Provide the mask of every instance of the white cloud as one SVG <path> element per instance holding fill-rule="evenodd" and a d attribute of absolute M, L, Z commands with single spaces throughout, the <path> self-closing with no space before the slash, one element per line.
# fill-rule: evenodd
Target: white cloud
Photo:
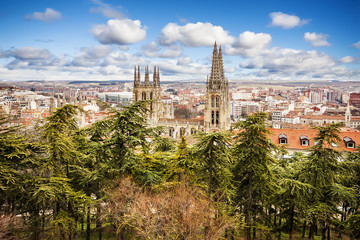
<path fill-rule="evenodd" d="M 13 56 L 16 58 L 23 60 L 43 60 L 48 59 L 52 57 L 52 55 L 49 50 L 40 48 L 30 47 L 23 47 L 21 48 L 15 49 L 13 52 Z"/>
<path fill-rule="evenodd" d="M 253 56 L 263 53 L 261 52 L 268 48 L 271 42 L 272 38 L 270 34 L 262 33 L 256 33 L 247 31 L 239 35 L 239 38 L 235 40 L 233 44 L 226 47 L 224 53 L 230 55 L 252 56 Z"/>
<path fill-rule="evenodd" d="M 316 51 L 309 51 L 290 49 L 273 48 L 266 51 L 262 54 L 244 62 L 240 63 L 240 67 L 251 70 L 259 77 L 267 77 L 274 76 L 279 79 L 311 79 L 315 78 L 326 79 L 348 79 L 354 76 L 359 76 L 359 72 L 349 70 L 346 67 L 337 65 L 335 60 L 327 54 Z"/>
<path fill-rule="evenodd" d="M 179 57 L 182 53 L 182 48 L 178 45 L 173 45 L 169 47 L 164 49 L 159 56 L 159 57 L 164 58 L 174 58 Z"/>
<path fill-rule="evenodd" d="M 346 56 L 344 57 L 340 59 L 339 58 L 339 62 L 344 63 L 351 63 L 356 62 L 356 59 L 354 57 L 348 56 Z"/>
<path fill-rule="evenodd" d="M 177 65 L 188 66 L 190 66 L 191 63 L 193 63 L 192 59 L 189 57 L 184 57 L 186 58 L 181 58 L 177 61 Z"/>
<path fill-rule="evenodd" d="M 146 30 L 141 26 L 141 22 L 139 20 L 123 19 L 109 19 L 106 25 L 104 24 L 95 25 L 91 30 L 94 35 L 101 43 L 106 44 L 115 44 L 124 45 L 129 44 L 143 40 L 146 36 Z"/>
<path fill-rule="evenodd" d="M 307 32 L 304 35 L 304 40 L 310 42 L 313 47 L 329 46 L 331 45 L 327 40 L 327 39 L 329 36 L 330 35 L 320 33 L 318 34 L 314 32 L 313 33 Z"/>
<path fill-rule="evenodd" d="M 0 47 L 0 58 L 7 58 L 12 54 L 8 51 L 3 51 Z"/>
<path fill-rule="evenodd" d="M 122 66 L 122 68 L 128 68 L 133 69 L 133 66 L 136 65 L 144 66 L 150 64 L 150 62 L 146 60 L 141 56 L 134 54 L 126 53 L 122 52 L 114 51 L 104 58 L 103 66 L 113 65 Z"/>
<path fill-rule="evenodd" d="M 100 13 L 104 16 L 108 18 L 122 19 L 124 18 L 124 14 L 121 12 L 110 6 L 112 5 L 105 3 L 100 0 L 93 0 L 93 4 L 94 3 L 99 6 L 91 8 L 90 11 L 92 13 Z M 119 8 L 121 7 L 116 7 Z"/>
<path fill-rule="evenodd" d="M 178 79 L 182 76 L 182 79 L 201 79 L 205 80 L 205 75 L 209 73 L 210 69 L 210 66 L 192 62 L 192 60 L 190 59 L 182 59 L 178 65 L 179 61 L 174 60 L 164 61 L 156 63 L 160 68 L 160 73 L 165 76 L 167 76 L 166 79 L 169 80 Z"/>
<path fill-rule="evenodd" d="M 153 41 L 148 44 L 143 46 L 142 47 L 143 52 L 146 57 L 155 58 L 153 57 L 158 57 L 159 53 L 160 49 L 161 50 L 160 46 L 157 45 L 155 41 Z"/>
<path fill-rule="evenodd" d="M 46 8 L 45 12 L 44 13 L 40 12 L 35 12 L 31 14 L 25 16 L 25 19 L 28 20 L 38 20 L 42 21 L 47 22 L 54 20 L 58 20 L 62 18 L 62 17 L 61 13 L 51 8 Z"/>
<path fill-rule="evenodd" d="M 354 47 L 358 49 L 360 49 L 360 41 L 358 41 L 358 42 L 352 45 Z"/>
<path fill-rule="evenodd" d="M 285 29 L 290 29 L 292 28 L 301 26 L 308 23 L 309 21 L 310 20 L 301 19 L 297 16 L 295 15 L 291 15 L 280 12 L 273 12 L 269 14 L 270 18 L 272 19 L 271 26 L 281 27 Z"/>
<path fill-rule="evenodd" d="M 182 53 L 182 48 L 178 45 L 173 45 L 162 47 L 160 47 L 157 43 L 153 41 L 146 45 L 142 46 L 143 52 L 146 57 L 157 58 L 155 57 L 166 58 L 174 58 L 179 57 Z"/>
<path fill-rule="evenodd" d="M 221 26 L 215 26 L 209 23 L 196 22 L 198 23 L 189 23 L 183 26 L 179 26 L 178 24 L 174 23 L 169 23 L 163 28 L 159 37 L 159 43 L 162 45 L 170 45 L 180 42 L 186 46 L 196 47 L 203 46 L 212 46 L 216 40 L 220 44 L 230 44 L 234 41 L 234 37 L 230 36 L 228 32 L 224 30 Z"/>
<path fill-rule="evenodd" d="M 80 53 L 76 55 L 71 64 L 71 65 L 80 66 L 94 66 L 99 64 L 101 59 L 108 55 L 112 49 L 111 47 L 103 45 L 97 45 L 99 46 L 95 46 L 91 49 L 87 48 L 82 48 Z"/>

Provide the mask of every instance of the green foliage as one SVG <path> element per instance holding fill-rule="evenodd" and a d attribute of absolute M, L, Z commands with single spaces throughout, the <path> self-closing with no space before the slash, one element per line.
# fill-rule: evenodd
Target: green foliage
<path fill-rule="evenodd" d="M 332 149 L 331 144 L 339 141 L 339 124 L 315 128 L 320 132 L 313 140 L 319 142 L 311 148 L 308 155 L 294 153 L 291 158 L 285 148 L 278 149 L 268 138 L 269 132 L 266 127 L 267 114 L 257 113 L 246 117 L 245 121 L 237 123 L 235 127 L 239 131 L 235 137 L 228 132 L 200 133 L 195 137 L 196 143 L 188 147 L 187 139 L 183 136 L 176 145 L 172 139 L 159 136 L 160 128 L 148 128 L 146 118 L 149 111 L 146 107 L 148 103 L 140 101 L 119 111 L 104 105 L 111 113 L 109 117 L 84 129 L 78 129 L 78 116 L 84 113 L 77 106 L 66 105 L 55 112 L 35 130 L 26 129 L 5 127 L 7 119 L 0 119 L 0 216 L 20 216 L 24 225 L 20 231 L 8 228 L 10 233 L 17 232 L 20 238 L 44 239 L 77 239 L 81 225 L 86 224 L 89 230 L 86 238 L 90 239 L 90 226 L 95 225 L 100 239 L 102 229 L 116 233 L 119 239 L 149 238 L 154 239 L 219 239 L 224 238 L 271 239 L 275 233 L 279 239 L 285 231 L 292 239 L 305 221 L 310 225 L 310 236 L 314 237 L 315 226 L 319 227 L 323 235 L 329 229 L 358 239 L 358 210 L 360 203 L 360 147 L 355 152 L 344 154 Z M 119 185 L 117 179 L 125 179 Z"/>
<path fill-rule="evenodd" d="M 232 178 L 232 174 L 230 169 L 232 162 L 232 158 L 230 157 L 229 140 L 229 134 L 223 132 L 207 133 L 201 133 L 201 132 L 197 135 L 198 141 L 194 146 L 194 152 L 193 154 L 199 163 L 199 174 L 203 177 L 203 181 L 206 182 L 207 180 L 207 185 L 208 195 L 210 196 L 215 194 L 216 199 L 220 199 L 223 198 L 230 201 L 233 193 Z"/>
<path fill-rule="evenodd" d="M 360 212 L 356 212 L 355 214 L 350 217 L 347 221 L 347 228 L 350 233 L 351 238 L 354 239 L 360 239 Z"/>
<path fill-rule="evenodd" d="M 175 150 L 176 149 L 176 145 L 175 145 L 173 140 L 169 138 L 165 137 L 158 136 L 155 138 L 154 147 L 154 151 L 157 152 L 170 152 Z"/>
<path fill-rule="evenodd" d="M 191 151 L 188 147 L 188 145 L 185 137 L 181 135 L 181 139 L 178 144 L 176 152 L 174 154 L 170 160 L 168 164 L 167 174 L 166 175 L 166 179 L 170 181 L 181 181 L 185 179 L 187 179 L 191 181 L 196 181 L 195 178 L 195 174 L 198 167 L 198 163 L 196 161 L 191 155 Z"/>
<path fill-rule="evenodd" d="M 239 206 L 244 207 L 245 219 L 247 225 L 246 234 L 246 239 L 250 240 L 252 238 L 251 233 L 252 229 L 254 232 L 254 224 L 253 220 L 258 216 L 264 214 L 261 207 L 262 203 L 266 205 L 269 201 L 272 195 L 276 191 L 275 178 L 271 166 L 274 162 L 272 152 L 277 150 L 276 146 L 267 138 L 269 132 L 266 128 L 265 122 L 267 118 L 266 113 L 256 113 L 246 117 L 245 121 L 236 123 L 236 128 L 240 130 L 236 137 L 236 142 L 233 151 L 233 155 L 235 159 L 235 165 L 233 169 L 235 184 L 237 186 L 235 200 Z"/>

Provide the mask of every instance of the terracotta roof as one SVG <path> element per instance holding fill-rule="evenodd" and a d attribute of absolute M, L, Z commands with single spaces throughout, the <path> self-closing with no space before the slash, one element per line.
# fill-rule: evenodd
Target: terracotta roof
<path fill-rule="evenodd" d="M 306 119 L 322 120 L 324 119 L 329 120 L 327 119 L 334 120 L 345 120 L 345 117 L 343 116 L 337 116 L 321 115 L 305 115 L 301 116 L 301 118 Z"/>
<path fill-rule="evenodd" d="M 314 142 L 313 138 L 317 135 L 318 131 L 314 129 L 277 129 L 269 128 L 270 132 L 272 133 L 269 137 L 275 144 L 279 145 L 279 137 L 284 133 L 287 137 L 287 143 L 286 148 L 288 149 L 305 150 L 310 147 L 314 146 Z M 353 151 L 357 149 L 351 148 L 346 148 L 344 141 L 344 139 L 351 138 L 355 143 L 355 148 L 357 148 L 360 143 L 360 131 L 342 131 L 340 134 L 341 142 L 337 144 L 339 147 L 334 148 L 341 151 Z M 302 146 L 300 140 L 302 136 L 302 138 L 307 137 L 309 140 L 309 146 Z"/>

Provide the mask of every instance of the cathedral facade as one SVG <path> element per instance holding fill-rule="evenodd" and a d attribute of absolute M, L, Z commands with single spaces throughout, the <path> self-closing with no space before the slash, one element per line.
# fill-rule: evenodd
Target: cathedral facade
<path fill-rule="evenodd" d="M 204 117 L 204 126 L 206 132 L 222 130 L 230 130 L 230 119 L 229 98 L 229 94 L 228 81 L 225 77 L 223 63 L 221 45 L 218 51 L 216 43 L 215 43 L 213 51 L 212 64 L 210 77 L 207 78 L 207 82 L 206 101 Z"/>
<path fill-rule="evenodd" d="M 166 128 L 170 137 L 177 138 L 183 135 L 192 135 L 198 131 L 213 132 L 215 131 L 230 130 L 230 111 L 228 81 L 225 77 L 223 63 L 221 47 L 218 49 L 216 43 L 215 43 L 213 51 L 212 64 L 210 76 L 207 79 L 206 102 L 204 116 L 204 120 L 174 119 L 174 113 L 173 104 L 171 99 L 162 99 L 160 84 L 160 76 L 159 67 L 154 67 L 153 78 L 151 83 L 149 79 L 149 70 L 147 66 L 145 69 L 145 81 L 141 83 L 140 72 L 140 67 L 135 67 L 134 72 L 133 102 L 141 100 L 150 100 L 149 105 L 151 112 L 148 116 L 148 122 L 150 126 L 162 125 Z"/>
<path fill-rule="evenodd" d="M 160 78 L 159 67 L 154 66 L 153 76 L 153 80 L 154 81 L 150 82 L 149 75 L 149 70 L 147 65 L 145 71 L 145 81 L 141 82 L 140 66 L 134 68 L 134 77 L 133 98 L 133 102 L 141 100 L 149 100 L 149 106 L 150 112 L 148 116 L 148 122 L 151 126 L 155 126 L 158 122 L 162 115 L 162 100 L 160 84 Z"/>

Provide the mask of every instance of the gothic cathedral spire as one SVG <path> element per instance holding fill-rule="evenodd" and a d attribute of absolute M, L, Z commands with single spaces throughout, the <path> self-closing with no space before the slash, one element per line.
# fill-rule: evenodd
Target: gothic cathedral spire
<path fill-rule="evenodd" d="M 225 77 L 223 63 L 221 45 L 218 50 L 216 42 L 215 41 L 213 52 L 211 72 L 210 77 L 207 81 L 207 85 L 206 100 L 204 121 L 205 127 L 205 131 L 209 132 L 210 131 L 226 130 L 230 129 L 230 119 L 229 98 L 228 81 Z"/>

